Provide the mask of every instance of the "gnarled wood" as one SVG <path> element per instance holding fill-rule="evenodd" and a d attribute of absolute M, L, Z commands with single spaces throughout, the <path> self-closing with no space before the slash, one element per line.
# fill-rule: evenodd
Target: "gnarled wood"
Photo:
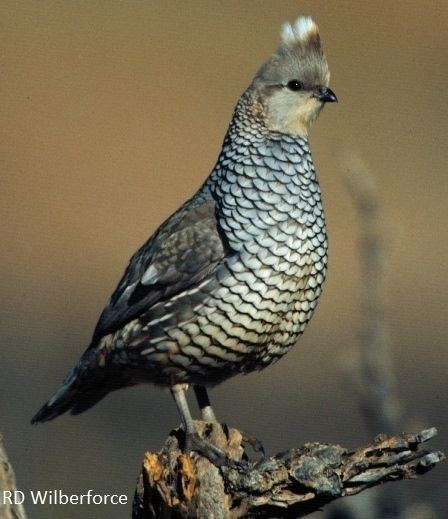
<path fill-rule="evenodd" d="M 13 495 L 17 489 L 15 475 L 4 448 L 2 436 L 0 434 L 0 519 L 26 519 L 26 514 L 22 505 L 20 504 L 9 503 L 8 496 L 10 496 L 9 491 Z"/>
<path fill-rule="evenodd" d="M 352 450 L 336 445 L 308 443 L 301 447 L 284 452 L 257 462 L 248 462 L 241 432 L 222 425 L 196 422 L 198 433 L 228 453 L 232 459 L 242 460 L 242 466 L 238 468 L 229 466 L 217 467 L 197 453 L 186 454 L 178 447 L 183 445 L 184 435 L 180 428 L 172 432 L 159 453 L 146 453 L 134 500 L 133 519 L 176 519 L 180 518 L 217 519 L 234 519 L 253 516 L 271 518 L 301 517 L 319 509 L 326 504 L 338 498 L 355 494 L 384 482 L 413 478 L 428 471 L 445 457 L 440 451 L 422 449 L 420 445 L 436 435 L 436 429 L 429 429 L 416 434 L 405 433 L 395 436 L 380 435 L 369 445 Z"/>

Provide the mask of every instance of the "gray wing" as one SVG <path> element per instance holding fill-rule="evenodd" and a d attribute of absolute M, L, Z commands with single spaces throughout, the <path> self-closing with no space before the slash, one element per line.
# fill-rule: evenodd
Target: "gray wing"
<path fill-rule="evenodd" d="M 101 315 L 95 330 L 93 341 L 120 328 L 125 324 L 137 317 L 159 301 L 168 299 L 203 280 L 222 260 L 226 255 L 232 253 L 219 226 L 216 214 L 216 208 L 214 200 L 210 198 L 193 198 L 188 201 L 175 213 L 163 223 L 157 231 L 133 256 L 122 278 Z"/>

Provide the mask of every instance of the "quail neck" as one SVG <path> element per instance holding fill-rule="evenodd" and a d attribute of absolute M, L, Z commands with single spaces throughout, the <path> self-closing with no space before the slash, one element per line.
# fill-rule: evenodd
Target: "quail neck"
<path fill-rule="evenodd" d="M 297 239 L 306 241 L 310 232 L 305 230 L 310 227 L 325 236 L 324 218 L 319 186 L 310 151 L 307 137 L 293 133 L 284 133 L 269 129 L 266 123 L 266 113 L 251 87 L 243 94 L 236 108 L 217 163 L 214 170 L 205 184 L 203 189 L 210 190 L 222 215 L 221 225 L 232 248 L 236 251 L 248 246 L 248 241 L 256 240 L 275 232 L 288 243 L 297 245 Z M 281 239 L 275 248 L 279 259 L 284 252 L 284 260 L 272 264 L 282 271 L 288 273 L 291 269 L 287 265 L 287 260 L 291 255 L 295 259 L 294 246 L 289 250 L 281 246 Z M 321 245 L 326 244 L 326 240 L 322 239 Z"/>

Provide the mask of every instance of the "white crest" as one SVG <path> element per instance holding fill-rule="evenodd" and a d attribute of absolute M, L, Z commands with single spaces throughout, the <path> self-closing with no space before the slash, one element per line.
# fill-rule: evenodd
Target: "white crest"
<path fill-rule="evenodd" d="M 282 42 L 287 45 L 292 44 L 299 41 L 304 41 L 309 38 L 310 34 L 318 32 L 318 28 L 314 21 L 309 17 L 300 17 L 293 23 L 295 24 L 286 23 L 282 26 L 281 35 Z"/>

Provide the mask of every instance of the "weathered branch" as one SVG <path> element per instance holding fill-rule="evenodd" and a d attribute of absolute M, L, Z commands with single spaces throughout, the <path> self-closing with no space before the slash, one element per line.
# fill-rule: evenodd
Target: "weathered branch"
<path fill-rule="evenodd" d="M 13 469 L 9 461 L 3 445 L 3 440 L 0 434 L 0 519 L 26 519 L 25 510 L 21 504 L 10 503 L 8 499 L 9 496 L 13 496 L 15 491 L 17 490 L 15 477 Z"/>
<path fill-rule="evenodd" d="M 445 457 L 440 451 L 420 449 L 422 444 L 436 435 L 436 429 L 429 429 L 416 434 L 403 434 L 396 436 L 379 435 L 370 445 L 351 450 L 335 445 L 310 443 L 257 462 L 248 462 L 239 469 L 226 466 L 218 468 L 204 458 L 193 452 L 191 456 L 183 453 L 178 446 L 183 444 L 184 436 L 180 428 L 171 433 L 160 453 L 146 453 L 134 500 L 133 519 L 175 519 L 187 517 L 201 519 L 234 519 L 247 517 L 274 518 L 302 517 L 341 497 L 353 495 L 384 482 L 413 478 L 428 471 Z M 235 460 L 247 460 L 241 432 L 221 425 L 195 422 L 199 434 L 227 452 Z"/>

